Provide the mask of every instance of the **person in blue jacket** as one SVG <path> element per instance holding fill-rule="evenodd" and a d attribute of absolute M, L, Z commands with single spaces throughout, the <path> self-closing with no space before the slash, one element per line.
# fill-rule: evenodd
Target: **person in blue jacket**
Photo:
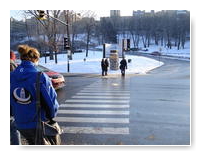
<path fill-rule="evenodd" d="M 16 126 L 20 133 L 27 141 L 31 145 L 35 145 L 35 138 L 37 122 L 36 107 L 36 81 L 38 72 L 35 66 L 38 63 L 40 55 L 37 49 L 26 45 L 19 45 L 18 50 L 20 55 L 21 63 L 14 71 L 10 73 L 10 94 L 11 112 L 14 117 L 16 122 Z M 42 121 L 46 121 L 48 120 L 52 121 L 56 115 L 59 107 L 57 100 L 57 95 L 48 76 L 43 72 L 40 77 L 40 92 L 41 96 L 40 100 L 42 105 L 41 114 Z"/>

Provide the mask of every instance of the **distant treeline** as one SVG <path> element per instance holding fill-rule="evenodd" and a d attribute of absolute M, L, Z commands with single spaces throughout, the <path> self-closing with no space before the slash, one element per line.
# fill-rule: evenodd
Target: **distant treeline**
<path fill-rule="evenodd" d="M 177 46 L 177 49 L 184 48 L 185 43 L 186 39 L 190 39 L 190 12 L 185 10 L 169 10 L 150 13 L 152 12 L 140 14 L 136 14 L 130 17 L 117 17 L 119 16 L 108 18 L 102 18 L 100 22 L 100 28 L 99 33 L 103 38 L 104 42 L 117 42 L 117 37 L 114 38 L 115 34 L 122 34 L 126 39 L 127 35 L 132 40 L 134 47 L 132 48 L 139 48 L 138 45 L 142 43 L 144 48 L 148 47 L 152 44 L 166 46 L 170 48 L 173 46 Z"/>
<path fill-rule="evenodd" d="M 142 42 L 144 49 L 148 47 L 152 44 L 170 47 L 175 46 L 179 49 L 184 47 L 186 40 L 190 38 L 190 11 L 185 11 L 169 10 L 150 13 L 136 14 L 132 16 L 125 16 L 103 17 L 99 20 L 95 20 L 95 12 L 89 11 L 84 11 L 80 14 L 78 14 L 73 11 L 69 10 L 65 11 L 57 10 L 45 10 L 47 14 L 59 19 L 64 22 L 68 20 L 69 24 L 69 31 L 71 38 L 70 38 L 72 50 L 81 49 L 86 49 L 87 52 L 89 48 L 106 43 L 117 43 L 119 34 L 124 38 L 128 38 L 132 40 L 134 48 L 139 48 Z M 41 51 L 58 51 L 63 50 L 63 38 L 66 37 L 67 30 L 66 26 L 62 24 L 54 19 L 47 16 L 45 20 L 39 20 L 37 17 L 37 10 L 29 10 L 24 12 L 24 21 L 18 21 L 12 18 L 10 20 L 10 43 L 11 49 L 15 50 L 18 44 L 22 43 L 26 43 L 33 46 L 37 47 Z M 80 34 L 82 34 L 82 38 L 81 39 Z"/>

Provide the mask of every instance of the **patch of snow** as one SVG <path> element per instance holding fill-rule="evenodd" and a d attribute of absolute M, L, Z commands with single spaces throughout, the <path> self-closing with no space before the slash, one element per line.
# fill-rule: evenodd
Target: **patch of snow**
<path fill-rule="evenodd" d="M 103 55 L 101 51 L 89 51 L 89 56 L 86 58 L 84 53 L 76 53 L 72 56 L 73 58 L 74 59 L 69 61 L 70 65 L 70 73 L 94 73 L 101 74 L 101 65 L 102 55 Z M 127 74 L 146 74 L 148 71 L 163 65 L 165 63 L 157 61 L 153 59 L 140 56 L 126 55 L 127 64 L 128 64 L 128 68 L 126 71 Z M 45 59 L 43 56 L 40 60 L 39 64 L 48 68 L 55 71 L 62 73 L 66 73 L 67 71 L 67 54 L 59 54 L 57 55 L 58 59 L 58 63 L 56 64 L 55 65 L 55 60 L 49 60 L 49 57 L 47 57 L 47 63 L 45 63 Z M 109 69 L 107 74 L 121 74 L 120 70 L 114 71 Z M 127 59 L 131 59 L 131 61 L 129 64 Z M 83 61 L 85 57 L 87 61 Z M 120 61 L 122 59 L 119 59 L 119 63 Z"/>

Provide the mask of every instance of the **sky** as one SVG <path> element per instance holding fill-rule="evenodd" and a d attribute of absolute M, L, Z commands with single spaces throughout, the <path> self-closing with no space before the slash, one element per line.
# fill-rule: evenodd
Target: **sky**
<path fill-rule="evenodd" d="M 97 14 L 99 17 L 110 16 L 110 10 L 94 10 Z M 133 11 L 134 10 L 120 10 L 120 15 L 123 16 L 131 16 Z"/>

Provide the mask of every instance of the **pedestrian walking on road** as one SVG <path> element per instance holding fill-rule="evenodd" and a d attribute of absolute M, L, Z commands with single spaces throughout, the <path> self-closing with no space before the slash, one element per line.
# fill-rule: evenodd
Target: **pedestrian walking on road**
<path fill-rule="evenodd" d="M 108 69 L 109 65 L 109 64 L 108 60 L 103 58 L 101 62 L 102 74 L 102 76 L 106 76 L 107 74 Z"/>
<path fill-rule="evenodd" d="M 108 59 L 106 57 L 105 62 L 105 74 L 107 77 L 107 73 L 109 65 Z"/>
<path fill-rule="evenodd" d="M 21 45 L 17 48 L 20 55 L 21 63 L 14 71 L 10 73 L 10 99 L 12 111 L 16 122 L 16 126 L 22 136 L 25 138 L 29 145 L 35 145 L 36 129 L 38 117 L 36 113 L 36 81 L 38 72 L 35 66 L 38 62 L 40 55 L 37 49 L 34 48 L 27 45 Z M 43 122 L 48 120 L 53 121 L 53 119 L 56 115 L 59 106 L 57 100 L 57 95 L 48 76 L 43 72 L 40 77 L 40 92 L 41 114 L 41 118 Z"/>
<path fill-rule="evenodd" d="M 125 58 L 123 56 L 123 58 L 120 62 L 120 68 L 122 77 L 123 76 L 125 76 L 125 71 L 127 68 L 127 62 Z"/>
<path fill-rule="evenodd" d="M 105 74 L 105 62 L 104 57 L 101 62 L 102 75 L 103 77 Z"/>

